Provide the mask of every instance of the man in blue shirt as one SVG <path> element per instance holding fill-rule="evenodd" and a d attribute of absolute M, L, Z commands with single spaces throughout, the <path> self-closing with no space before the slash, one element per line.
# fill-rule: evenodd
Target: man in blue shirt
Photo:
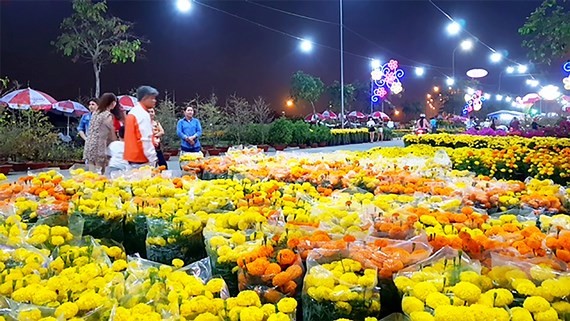
<path fill-rule="evenodd" d="M 77 128 L 78 132 L 78 134 L 82 139 L 86 141 L 87 137 L 87 133 L 89 126 L 91 118 L 93 112 L 97 109 L 98 105 L 97 99 L 94 98 L 89 101 L 88 107 L 90 111 L 90 113 L 84 114 L 81 118 L 79 124 Z"/>
<path fill-rule="evenodd" d="M 200 123 L 198 119 L 193 118 L 194 112 L 193 107 L 189 106 L 184 110 L 184 118 L 179 120 L 177 124 L 177 134 L 181 141 L 181 152 L 200 152 L 201 148 L 199 138 L 202 134 L 202 128 Z"/>

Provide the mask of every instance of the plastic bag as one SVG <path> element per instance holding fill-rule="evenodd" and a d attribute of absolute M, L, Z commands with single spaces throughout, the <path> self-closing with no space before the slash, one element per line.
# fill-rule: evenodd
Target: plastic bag
<path fill-rule="evenodd" d="M 366 269 L 360 262 L 350 259 L 351 253 L 346 250 L 330 250 L 321 249 L 311 251 L 307 260 L 307 273 L 305 277 L 302 300 L 303 321 L 322 320 L 336 320 L 340 318 L 345 318 L 353 320 L 362 320 L 366 317 L 372 317 L 379 316 L 381 308 L 380 290 L 377 286 L 377 271 L 373 269 Z"/>
<path fill-rule="evenodd" d="M 304 274 L 304 268 L 300 256 L 289 249 L 273 252 L 276 257 L 259 257 L 252 261 L 245 264 L 242 263 L 238 271 L 238 283 L 240 291 L 249 290 L 255 291 L 260 297 L 263 303 L 270 303 L 274 304 L 284 297 L 300 297 L 301 286 Z M 269 262 L 276 261 L 273 263 Z"/>
<path fill-rule="evenodd" d="M 175 217 L 170 221 L 162 219 L 147 218 L 148 233 L 146 240 L 146 257 L 150 260 L 166 264 L 170 264 L 174 258 L 178 258 L 187 263 L 191 263 L 206 257 L 204 241 L 202 234 L 201 220 L 193 216 L 182 217 Z"/>

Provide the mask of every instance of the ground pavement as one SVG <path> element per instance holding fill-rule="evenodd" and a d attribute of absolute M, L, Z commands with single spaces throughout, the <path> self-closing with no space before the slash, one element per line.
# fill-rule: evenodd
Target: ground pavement
<path fill-rule="evenodd" d="M 402 140 L 393 140 L 391 141 L 387 141 L 370 143 L 356 144 L 337 146 L 331 146 L 305 149 L 301 152 L 312 153 L 330 153 L 341 150 L 354 151 L 364 151 L 376 147 L 403 147 L 404 145 Z M 180 176 L 181 173 L 179 164 L 178 157 L 172 157 L 168 162 L 169 169 L 172 170 L 174 176 Z M 29 172 L 12 172 L 6 176 L 9 182 L 15 181 L 19 178 L 27 175 Z M 299 148 L 288 148 L 283 152 L 296 152 L 301 151 Z M 57 170 L 66 177 L 69 177 L 69 170 L 61 170 Z M 50 170 L 49 168 L 36 171 L 31 171 L 32 173 Z M 274 155 L 276 151 L 270 151 L 266 154 L 270 155 Z M 80 164 L 78 167 L 82 167 Z"/>

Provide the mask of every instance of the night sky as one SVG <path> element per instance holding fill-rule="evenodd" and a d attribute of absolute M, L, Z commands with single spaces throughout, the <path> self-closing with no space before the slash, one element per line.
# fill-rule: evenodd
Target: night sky
<path fill-rule="evenodd" d="M 327 84 L 339 79 L 339 33 L 338 26 L 308 20 L 269 10 L 244 1 L 204 1 L 208 5 L 296 36 L 311 38 L 314 42 L 335 48 L 331 49 L 316 46 L 311 54 L 299 52 L 297 40 L 197 4 L 186 14 L 178 13 L 173 0 L 156 1 L 108 1 L 109 13 L 136 23 L 135 31 L 149 40 L 144 58 L 134 63 L 105 66 L 102 75 L 102 90 L 123 93 L 141 84 L 151 84 L 161 91 L 175 92 L 177 101 L 187 101 L 196 95 L 207 96 L 213 91 L 222 99 L 233 92 L 250 99 L 260 95 L 269 101 L 275 110 L 285 110 L 284 102 L 289 96 L 290 75 L 299 70 L 318 76 Z M 451 38 L 444 32 L 448 19 L 427 1 L 360 1 L 344 0 L 345 25 L 371 41 L 365 40 L 345 30 L 345 51 L 359 55 L 345 54 L 345 81 L 367 81 L 370 71 L 368 56 L 386 61 L 394 57 L 404 65 L 415 66 L 419 64 L 437 66 L 438 70 L 428 70 L 423 79 L 416 79 L 410 67 L 403 67 L 407 74 L 403 82 L 406 89 L 404 99 L 422 101 L 427 89 L 436 84 L 433 78 L 451 73 L 451 57 L 453 49 L 466 35 Z M 58 36 L 61 20 L 73 12 L 69 1 L 32 1 L 0 0 L 1 41 L 0 74 L 22 82 L 50 94 L 59 100 L 74 99 L 80 94 L 87 97 L 95 86 L 91 65 L 71 62 L 69 58 L 61 56 L 49 43 Z M 464 19 L 468 30 L 490 46 L 509 52 L 509 58 L 521 63 L 528 63 L 517 30 L 541 1 L 435 1 L 438 5 L 456 19 Z M 488 59 L 489 51 L 479 44 L 470 53 L 456 52 L 456 75 L 464 75 L 465 71 L 474 67 L 487 68 L 490 74 L 483 81 L 484 91 L 496 93 L 499 74 L 509 63 L 491 64 Z M 338 1 L 258 1 L 262 4 L 303 15 L 338 23 L 339 14 Z M 520 95 L 528 92 L 523 77 L 503 77 L 502 86 L 506 93 Z M 559 64 L 546 69 L 546 77 L 559 82 L 562 77 Z M 287 114 L 307 114 L 309 109 L 297 106 Z M 328 100 L 324 98 L 317 108 L 322 111 Z"/>

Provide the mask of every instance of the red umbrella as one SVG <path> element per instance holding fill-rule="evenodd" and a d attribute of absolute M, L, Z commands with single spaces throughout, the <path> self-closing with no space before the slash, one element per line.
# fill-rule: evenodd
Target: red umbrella
<path fill-rule="evenodd" d="M 380 111 L 376 111 L 371 114 L 371 117 L 375 119 L 381 119 L 383 121 L 390 121 L 390 117 L 386 114 Z"/>
<path fill-rule="evenodd" d="M 358 111 L 351 111 L 347 116 L 348 118 L 365 119 L 366 117 L 367 116 L 363 113 Z"/>
<path fill-rule="evenodd" d="M 41 110 L 46 111 L 51 109 L 53 104 L 57 102 L 54 98 L 47 94 L 40 91 L 34 90 L 30 88 L 13 91 L 7 94 L 3 97 L 0 100 L 6 104 L 11 108 L 16 109 L 28 109 Z"/>
<path fill-rule="evenodd" d="M 127 95 L 123 95 L 118 97 L 119 103 L 123 109 L 123 110 L 128 111 L 129 111 L 133 108 L 138 104 L 138 102 L 137 98 Z"/>
<path fill-rule="evenodd" d="M 51 110 L 53 112 L 58 112 L 63 114 L 66 115 L 80 116 L 84 114 L 89 113 L 89 111 L 86 107 L 79 103 L 74 101 L 66 100 L 68 101 L 61 101 L 54 104 Z"/>
<path fill-rule="evenodd" d="M 314 114 L 310 114 L 308 115 L 303 119 L 307 122 L 317 122 L 319 120 L 324 120 L 324 118 L 322 114 L 318 113 Z"/>
<path fill-rule="evenodd" d="M 322 116 L 327 120 L 333 120 L 338 118 L 338 115 L 332 111 L 328 110 L 322 113 Z"/>

